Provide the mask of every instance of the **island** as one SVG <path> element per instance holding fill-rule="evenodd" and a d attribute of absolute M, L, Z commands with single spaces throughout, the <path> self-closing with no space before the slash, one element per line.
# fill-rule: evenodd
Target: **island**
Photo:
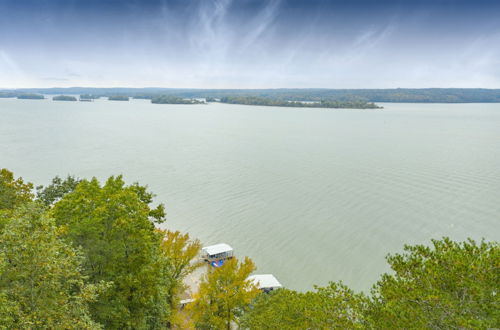
<path fill-rule="evenodd" d="M 35 99 L 33 100 L 45 99 L 44 95 L 31 93 L 27 93 L 25 94 L 21 94 L 17 96 L 17 99 Z"/>
<path fill-rule="evenodd" d="M 194 99 L 187 99 L 169 95 L 161 95 L 159 96 L 154 97 L 151 99 L 151 103 L 158 104 L 205 104 L 205 102 L 200 100 Z"/>
<path fill-rule="evenodd" d="M 18 94 L 14 92 L 3 91 L 1 92 L 0 93 L 0 98 L 13 98 L 18 96 Z"/>
<path fill-rule="evenodd" d="M 55 96 L 51 99 L 54 101 L 77 101 L 77 98 L 73 96 L 63 95 L 58 95 L 60 96 Z"/>
<path fill-rule="evenodd" d="M 113 101 L 129 101 L 129 97 L 124 95 L 114 95 L 112 96 L 108 96 L 108 100 Z"/>
<path fill-rule="evenodd" d="M 80 101 L 83 102 L 91 102 L 95 100 L 100 98 L 100 96 L 89 94 L 81 94 L 79 98 Z"/>
<path fill-rule="evenodd" d="M 356 109 L 380 109 L 381 107 L 371 102 L 367 102 L 363 100 L 349 100 L 345 101 L 337 100 L 333 101 L 327 100 L 311 100 L 307 101 L 299 100 L 288 100 L 277 98 L 249 96 L 227 96 L 220 99 L 221 103 L 251 105 L 267 106 L 290 107 L 320 108 L 333 108 Z"/>

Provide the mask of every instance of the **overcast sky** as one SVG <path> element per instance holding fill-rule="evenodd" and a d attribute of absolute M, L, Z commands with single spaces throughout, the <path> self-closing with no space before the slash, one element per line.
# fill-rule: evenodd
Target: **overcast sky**
<path fill-rule="evenodd" d="M 447 1 L 398 0 L 306 1 L 199 0 L 155 1 L 124 0 L 120 1 L 99 0 L 0 0 L 0 88 L 90 86 L 111 87 L 262 88 L 297 87 L 356 88 L 433 87 L 469 87 L 500 88 L 500 1 L 493 0 Z"/>

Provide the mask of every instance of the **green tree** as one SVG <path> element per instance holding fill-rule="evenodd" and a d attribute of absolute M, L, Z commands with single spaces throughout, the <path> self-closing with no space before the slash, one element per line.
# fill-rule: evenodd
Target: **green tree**
<path fill-rule="evenodd" d="M 242 322 L 242 328 L 250 329 L 349 329 L 364 328 L 363 313 L 368 299 L 363 294 L 356 294 L 343 284 L 331 282 L 327 287 L 316 287 L 316 291 L 304 293 L 286 289 L 280 289 L 267 294 L 259 295 L 252 304 L 250 309 L 245 315 Z"/>
<path fill-rule="evenodd" d="M 42 329 L 93 329 L 101 327 L 91 319 L 88 306 L 106 286 L 105 282 L 94 285 L 84 283 L 86 279 L 81 272 L 81 266 L 83 258 L 79 251 L 71 247 L 60 238 L 60 231 L 56 226 L 54 220 L 46 216 L 43 209 L 35 204 L 28 204 L 15 211 L 12 219 L 7 223 L 0 236 L 0 313 L 0 326 L 5 328 Z"/>
<path fill-rule="evenodd" d="M 447 238 L 441 240 L 432 240 L 433 247 L 421 245 L 412 246 L 406 245 L 402 254 L 389 255 L 387 259 L 394 273 L 383 275 L 381 280 L 375 285 L 372 293 L 373 303 L 370 309 L 369 317 L 374 327 L 382 329 L 397 328 L 425 328 L 436 329 L 453 328 L 468 329 L 472 328 L 481 329 L 500 327 L 500 296 L 499 292 L 500 276 L 500 244 L 482 242 L 478 244 L 472 240 L 461 242 L 454 242 Z"/>
<path fill-rule="evenodd" d="M 96 178 L 89 180 L 83 180 L 78 184 L 73 192 L 67 194 L 52 207 L 51 213 L 65 232 L 65 237 L 76 245 L 81 247 L 86 257 L 83 269 L 92 283 L 103 281 L 113 281 L 114 286 L 98 299 L 92 306 L 92 312 L 95 319 L 107 328 L 116 329 L 151 329 L 163 327 L 168 320 L 169 310 L 167 293 L 170 277 L 168 270 L 168 262 L 161 252 L 160 243 L 163 237 L 155 230 L 154 222 L 163 222 L 165 215 L 163 205 L 153 208 L 149 205 L 152 201 L 153 195 L 147 192 L 146 188 L 135 184 L 126 186 L 121 176 L 109 178 L 102 187 Z"/>
<path fill-rule="evenodd" d="M 236 258 L 226 261 L 224 265 L 219 268 L 211 269 L 202 281 L 198 293 L 195 297 L 195 302 L 188 306 L 188 311 L 190 311 L 196 327 L 202 329 L 231 329 L 232 324 L 239 324 L 239 318 L 249 306 L 252 300 L 260 293 L 255 284 L 247 279 L 250 274 L 255 270 L 255 265 L 247 256 L 241 264 Z"/>
<path fill-rule="evenodd" d="M 37 192 L 36 196 L 38 200 L 48 207 L 52 205 L 63 197 L 64 195 L 73 191 L 81 180 L 72 176 L 68 176 L 64 180 L 57 176 L 53 178 L 51 184 L 46 187 L 41 185 L 36 187 Z"/>
<path fill-rule="evenodd" d="M 10 171 L 4 168 L 0 169 L 0 211 L 5 210 L 12 210 L 17 207 L 23 204 L 32 200 L 33 196 L 32 192 L 33 186 L 31 183 L 26 182 L 20 177 L 15 180 L 14 174 Z"/>

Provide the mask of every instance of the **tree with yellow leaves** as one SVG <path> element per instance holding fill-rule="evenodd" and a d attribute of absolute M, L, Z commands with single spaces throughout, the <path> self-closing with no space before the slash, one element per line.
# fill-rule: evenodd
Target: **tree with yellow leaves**
<path fill-rule="evenodd" d="M 169 305 L 173 315 L 171 316 L 170 325 L 175 322 L 176 316 L 176 310 L 179 300 L 179 296 L 185 288 L 183 281 L 186 277 L 203 264 L 195 261 L 195 259 L 199 252 L 201 247 L 199 240 L 191 240 L 188 234 L 183 234 L 178 231 L 161 230 L 157 230 L 165 237 L 160 244 L 161 252 L 167 261 L 168 269 L 168 273 L 170 278 L 167 297 Z"/>
<path fill-rule="evenodd" d="M 219 268 L 215 268 L 211 269 L 202 281 L 194 302 L 187 307 L 197 328 L 202 329 L 231 329 L 232 324 L 239 324 L 239 318 L 245 311 L 253 300 L 260 292 L 253 282 L 247 279 L 250 274 L 255 270 L 255 265 L 247 256 L 241 263 L 236 258 L 226 261 L 224 265 Z"/>

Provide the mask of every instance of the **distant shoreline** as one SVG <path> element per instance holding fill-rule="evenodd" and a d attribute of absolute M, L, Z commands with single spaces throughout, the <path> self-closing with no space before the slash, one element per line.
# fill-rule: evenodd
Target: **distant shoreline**
<path fill-rule="evenodd" d="M 81 87 L 71 87 L 67 88 L 29 88 L 0 90 L 0 98 L 13 97 L 19 97 L 19 95 L 50 95 L 54 94 L 63 95 L 78 95 L 93 98 L 106 97 L 125 101 L 131 98 L 149 99 L 158 104 L 195 104 L 209 102 L 217 102 L 233 104 L 311 108 L 349 108 L 353 109 L 378 108 L 377 103 L 443 103 L 448 104 L 471 103 L 500 103 L 500 89 L 464 88 L 378 89 L 324 89 L 320 88 L 304 89 L 227 89 L 149 88 L 103 88 Z"/>

